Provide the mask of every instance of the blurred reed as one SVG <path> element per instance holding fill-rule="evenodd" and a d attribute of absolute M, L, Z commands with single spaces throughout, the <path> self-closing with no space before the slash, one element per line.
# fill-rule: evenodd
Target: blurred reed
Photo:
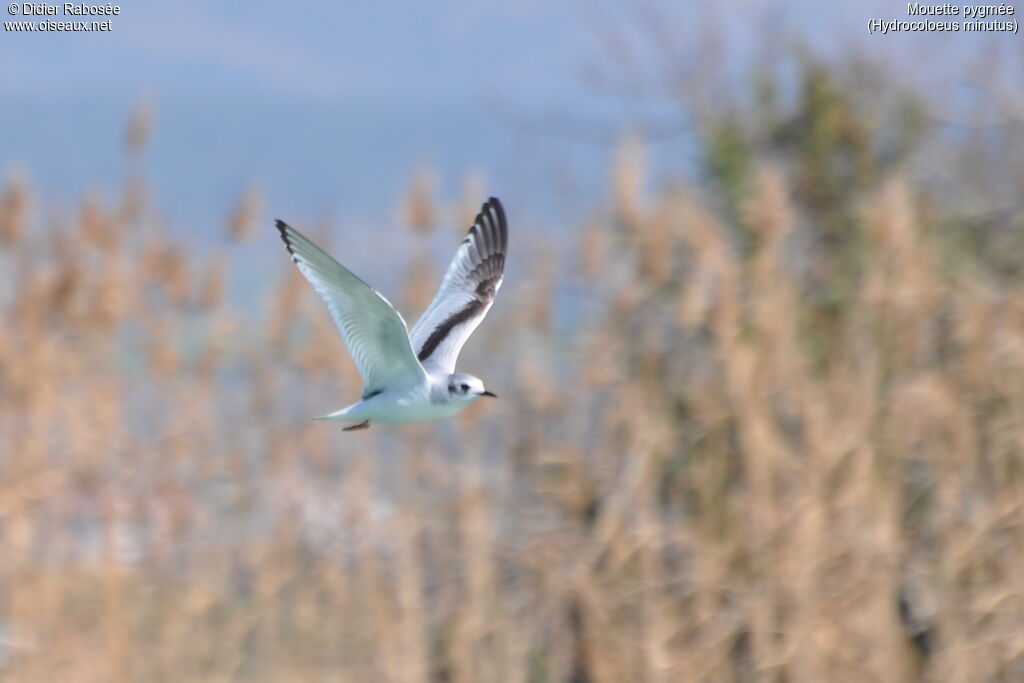
<path fill-rule="evenodd" d="M 579 249 L 555 263 L 522 256 L 494 311 L 465 351 L 466 369 L 499 368 L 488 381 L 503 398 L 445 423 L 348 435 L 308 420 L 357 394 L 359 380 L 319 302 L 283 256 L 276 284 L 254 314 L 230 309 L 226 255 L 259 228 L 259 195 L 245 193 L 227 219 L 228 243 L 207 254 L 194 253 L 147 217 L 145 187 L 136 179 L 111 203 L 89 195 L 72 216 L 54 218 L 45 232 L 27 230 L 31 191 L 22 175 L 9 175 L 0 200 L 0 240 L 13 288 L 0 313 L 0 678 L 13 681 L 248 680 L 609 682 L 638 681 L 1014 681 L 1024 679 L 1024 315 L 1024 298 L 974 253 L 950 258 L 933 203 L 898 166 L 881 170 L 828 223 L 829 236 L 848 220 L 856 227 L 857 248 L 837 257 L 838 242 L 816 241 L 814 216 L 830 210 L 785 163 L 751 160 L 731 210 L 685 182 L 647 189 L 640 137 L 630 137 L 611 170 L 615 195 L 576 231 Z M 405 280 L 409 311 L 425 304 L 441 272 L 427 265 L 427 239 L 439 216 L 431 174 L 420 172 L 402 205 L 418 246 Z M 564 287 L 583 288 L 593 304 L 571 334 L 553 329 L 552 294 Z M 841 270 L 830 258 L 856 258 L 855 285 L 826 311 L 820 281 Z M 136 154 L 149 128 L 136 116 L 126 137 Z M 516 236 L 535 232 L 509 207 Z M 514 254 L 536 253 L 514 236 Z M 467 222 L 467 199 L 451 212 Z"/>

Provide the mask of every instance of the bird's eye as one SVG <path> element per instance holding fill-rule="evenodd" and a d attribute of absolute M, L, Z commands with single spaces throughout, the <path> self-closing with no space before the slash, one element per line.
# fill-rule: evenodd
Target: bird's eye
<path fill-rule="evenodd" d="M 461 389 L 463 392 L 467 392 L 469 389 L 469 385 L 464 383 L 461 385 Z"/>

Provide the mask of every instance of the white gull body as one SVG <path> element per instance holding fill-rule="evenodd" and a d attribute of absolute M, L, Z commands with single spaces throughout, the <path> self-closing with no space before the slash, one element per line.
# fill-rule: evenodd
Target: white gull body
<path fill-rule="evenodd" d="M 502 283 L 507 247 L 507 226 L 503 207 L 495 197 L 484 204 L 446 271 L 439 290 L 410 334 L 402 317 L 386 298 L 346 269 L 297 230 L 280 220 L 275 223 L 297 267 L 325 302 L 365 383 L 360 401 L 316 420 L 342 420 L 350 425 L 345 430 L 362 429 L 374 424 L 394 425 L 429 421 L 453 415 L 483 395 L 493 397 L 478 377 L 454 371 L 461 347 L 487 314 Z"/>

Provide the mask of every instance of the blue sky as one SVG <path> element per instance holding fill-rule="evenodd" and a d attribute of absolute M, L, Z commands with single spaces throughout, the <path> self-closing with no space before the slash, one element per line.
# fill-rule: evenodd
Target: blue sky
<path fill-rule="evenodd" d="M 456 191 L 465 172 L 481 173 L 491 185 L 526 176 L 551 160 L 550 140 L 526 141 L 498 111 L 531 112 L 550 106 L 582 106 L 577 76 L 588 35 L 578 2 L 473 3 L 450 0 L 438 2 L 306 3 L 281 11 L 271 3 L 210 3 L 187 0 L 170 3 L 124 4 L 109 33 L 4 34 L 0 43 L 0 96 L 6 104 L 0 112 L 0 126 L 17 133 L 0 140 L 0 163 L 22 167 L 33 182 L 58 201 L 71 202 L 84 188 L 116 187 L 123 175 L 121 144 L 124 121 L 141 100 L 154 109 L 154 133 L 145 160 L 147 175 L 172 219 L 221 216 L 245 185 L 258 184 L 283 213 L 378 212 L 393 205 L 412 172 L 421 165 L 437 166 L 443 190 Z M 572 161 L 599 162 L 595 149 L 572 150 Z"/>
<path fill-rule="evenodd" d="M 421 164 L 435 167 L 443 195 L 457 195 L 465 173 L 482 175 L 489 190 L 539 214 L 573 216 L 573 207 L 589 207 L 605 190 L 610 145 L 574 140 L 573 122 L 596 122 L 605 130 L 626 129 L 630 120 L 653 103 L 603 94 L 587 83 L 594 64 L 616 60 L 601 36 L 654 13 L 670 19 L 664 38 L 683 50 L 704 31 L 703 3 L 591 0 L 493 2 L 388 0 L 373 3 L 323 2 L 285 3 L 176 1 L 123 3 L 110 33 L 0 34 L 0 127 L 0 169 L 22 168 L 46 206 L 71 205 L 86 188 L 113 195 L 126 173 L 121 146 L 124 123 L 139 102 L 148 102 L 155 113 L 153 134 L 143 165 L 160 210 L 173 225 L 199 225 L 198 232 L 215 232 L 238 195 L 250 184 L 263 189 L 267 214 L 307 218 L 391 215 L 411 175 Z M 968 39 L 906 34 L 876 41 L 865 34 L 867 16 L 904 17 L 907 4 L 886 0 L 856 3 L 737 1 L 720 6 L 716 21 L 736 54 L 766 35 L 785 41 L 792 30 L 826 49 L 858 44 L 890 52 L 918 77 L 942 76 L 938 59 L 945 59 Z M 691 168 L 693 151 L 682 138 L 659 143 L 650 157 L 669 170 Z M 523 131 L 518 122 L 543 118 L 554 112 L 569 123 L 556 134 Z"/>

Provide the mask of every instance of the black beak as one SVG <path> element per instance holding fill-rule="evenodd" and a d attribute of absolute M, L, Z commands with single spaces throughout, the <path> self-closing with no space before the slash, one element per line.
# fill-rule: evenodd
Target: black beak
<path fill-rule="evenodd" d="M 497 398 L 497 395 L 489 391 L 484 391 L 479 395 L 488 397 Z"/>

